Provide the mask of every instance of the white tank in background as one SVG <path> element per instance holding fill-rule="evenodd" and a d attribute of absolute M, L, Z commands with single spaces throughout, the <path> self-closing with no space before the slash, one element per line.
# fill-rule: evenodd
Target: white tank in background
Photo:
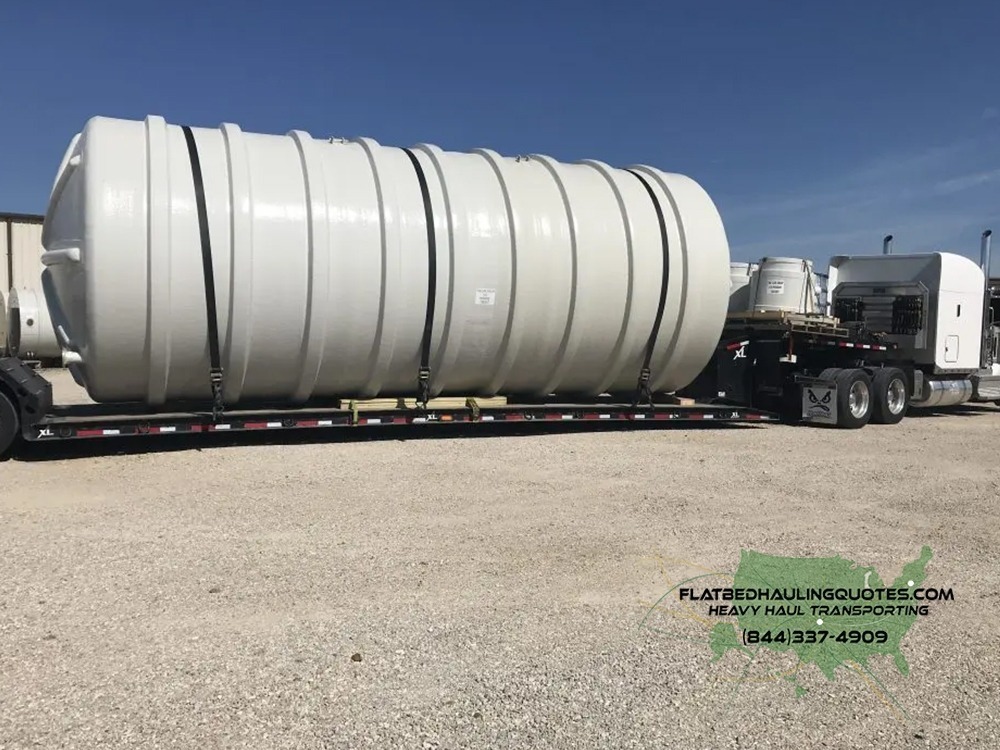
<path fill-rule="evenodd" d="M 489 150 L 452 153 L 428 144 L 405 149 L 385 147 L 369 139 L 316 139 L 298 130 L 284 136 L 245 133 L 232 124 L 215 129 L 194 128 L 190 132 L 204 177 L 204 199 L 214 272 L 225 404 L 261 399 L 300 402 L 315 397 L 411 396 L 417 385 L 431 278 L 435 283 L 430 352 L 430 395 L 594 394 L 635 389 L 656 317 L 664 278 L 668 278 L 662 321 L 650 365 L 652 391 L 673 391 L 690 383 L 713 355 L 726 316 L 729 249 L 720 214 L 705 191 L 689 178 L 644 166 L 618 170 L 595 160 L 566 165 L 540 154 L 509 159 Z M 152 115 L 144 121 L 93 118 L 69 146 L 53 188 L 44 228 L 44 290 L 66 359 L 95 401 L 140 401 L 150 404 L 211 396 L 205 282 L 191 154 L 184 129 Z M 436 247 L 436 274 L 430 275 L 428 224 Z"/>
<path fill-rule="evenodd" d="M 754 276 L 759 267 L 757 263 L 741 262 L 730 262 L 730 291 L 728 311 L 732 313 L 739 313 L 751 311 L 751 287 Z"/>
<path fill-rule="evenodd" d="M 10 355 L 26 360 L 40 360 L 46 362 L 61 359 L 61 349 L 57 341 L 52 322 L 43 294 L 29 288 L 12 288 L 8 295 L 6 309 L 6 344 Z"/>
<path fill-rule="evenodd" d="M 814 273 L 812 261 L 803 259 L 782 257 L 763 258 L 751 284 L 751 304 L 753 312 L 784 312 L 804 314 L 815 314 L 819 312 L 817 279 Z"/>

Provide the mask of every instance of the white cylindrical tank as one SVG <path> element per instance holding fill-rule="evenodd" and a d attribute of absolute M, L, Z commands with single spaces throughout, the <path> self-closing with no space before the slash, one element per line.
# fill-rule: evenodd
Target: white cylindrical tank
<path fill-rule="evenodd" d="M 752 287 L 752 307 L 755 312 L 766 312 L 779 311 L 810 314 L 817 312 L 818 303 L 812 261 L 793 258 L 773 257 L 762 259 Z"/>
<path fill-rule="evenodd" d="M 7 299 L 5 327 L 6 331 L 6 344 L 11 355 L 27 360 L 58 360 L 61 356 L 61 349 L 57 341 L 50 314 L 43 295 L 31 289 L 23 288 L 11 288 Z"/>
<path fill-rule="evenodd" d="M 730 291 L 728 311 L 732 313 L 751 311 L 751 282 L 759 266 L 755 263 L 743 262 L 730 262 Z"/>
<path fill-rule="evenodd" d="M 566 165 L 540 155 L 507 159 L 486 149 L 454 154 L 426 144 L 407 150 L 382 146 L 367 138 L 316 140 L 300 130 L 284 136 L 244 133 L 235 125 L 190 130 L 203 178 L 226 404 L 259 400 L 412 395 L 416 392 L 430 287 L 434 283 L 429 362 L 431 395 L 595 394 L 635 390 L 660 302 L 666 244 L 668 277 L 662 319 L 650 364 L 652 390 L 673 392 L 692 381 L 715 351 L 727 309 L 729 246 L 720 217 L 709 196 L 691 179 L 644 166 L 617 170 L 595 160 Z M 43 234 L 43 287 L 67 361 L 96 401 L 140 400 L 152 405 L 209 395 L 209 345 L 202 252 L 192 154 L 183 129 L 153 115 L 142 122 L 94 117 L 68 147 L 52 191 Z"/>

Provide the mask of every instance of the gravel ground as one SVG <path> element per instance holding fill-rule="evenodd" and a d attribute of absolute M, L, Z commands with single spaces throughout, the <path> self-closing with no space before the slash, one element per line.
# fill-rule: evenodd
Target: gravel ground
<path fill-rule="evenodd" d="M 432 439 L 158 444 L 170 451 L 112 453 L 114 444 L 34 453 L 0 466 L 0 747 L 604 748 L 1000 747 L 1000 564 L 999 410 L 988 406 L 853 432 L 776 426 L 720 429 L 502 435 Z M 925 544 L 934 550 L 927 585 L 954 586 L 956 598 L 915 623 L 903 643 L 911 674 L 900 675 L 888 657 L 873 657 L 869 666 L 881 684 L 845 668 L 830 682 L 813 666 L 800 670 L 803 696 L 772 674 L 795 664 L 778 654 L 737 684 L 744 661 L 731 653 L 714 663 L 705 626 L 659 610 L 640 628 L 649 606 L 681 578 L 709 569 L 734 571 L 742 547 L 780 555 L 842 555 L 892 578 Z"/>

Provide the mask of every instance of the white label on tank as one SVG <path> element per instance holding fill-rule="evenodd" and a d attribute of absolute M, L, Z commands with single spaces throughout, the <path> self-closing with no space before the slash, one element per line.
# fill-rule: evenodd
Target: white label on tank
<path fill-rule="evenodd" d="M 767 294 L 779 295 L 784 293 L 785 280 L 781 279 L 767 280 Z"/>
<path fill-rule="evenodd" d="M 490 306 L 495 305 L 496 293 L 496 289 L 484 288 L 480 288 L 476 290 L 475 300 L 477 305 L 488 305 Z"/>

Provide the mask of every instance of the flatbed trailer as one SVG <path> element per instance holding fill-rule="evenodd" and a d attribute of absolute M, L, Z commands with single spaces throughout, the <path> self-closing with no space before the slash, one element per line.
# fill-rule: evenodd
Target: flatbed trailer
<path fill-rule="evenodd" d="M 474 397 L 457 404 L 453 398 L 438 407 L 433 400 L 425 407 L 373 407 L 362 402 L 325 402 L 293 407 L 268 403 L 216 413 L 206 404 L 171 404 L 168 411 L 151 411 L 148 406 L 121 404 L 54 405 L 51 383 L 35 370 L 16 358 L 0 358 L 0 456 L 8 454 L 21 442 L 46 443 L 91 439 L 176 435 L 401 426 L 529 424 L 610 423 L 622 426 L 634 425 L 721 424 L 778 422 L 779 415 L 753 407 L 722 403 L 659 403 L 633 404 L 609 398 L 579 402 L 539 401 L 511 402 L 500 405 L 481 405 Z"/>
<path fill-rule="evenodd" d="M 837 319 L 824 316 L 783 313 L 742 313 L 729 315 L 714 359 L 681 394 L 696 399 L 743 405 L 779 414 L 784 421 L 857 428 L 870 423 L 894 424 L 904 419 L 912 394 L 920 391 L 922 372 L 893 344 L 876 335 L 860 334 L 841 325 Z"/>

